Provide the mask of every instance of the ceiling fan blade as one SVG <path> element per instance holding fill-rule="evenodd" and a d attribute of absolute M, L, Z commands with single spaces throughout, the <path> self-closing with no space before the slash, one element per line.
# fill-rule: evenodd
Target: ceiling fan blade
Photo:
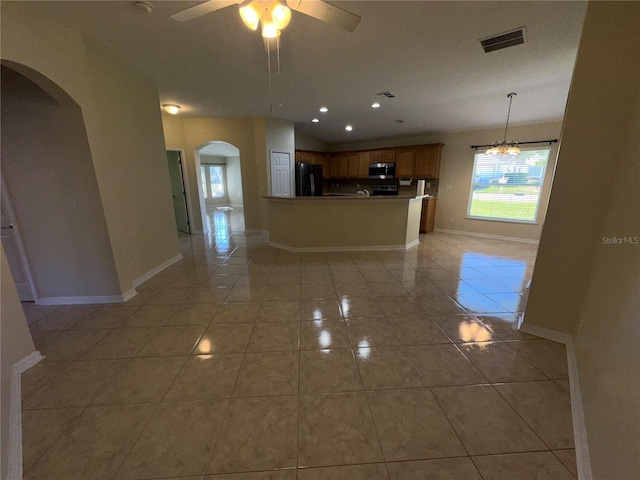
<path fill-rule="evenodd" d="M 333 5 L 321 0 L 286 0 L 287 6 L 293 10 L 297 11 L 327 23 L 335 25 L 349 32 L 353 32 L 361 21 L 361 17 L 353 13 Z"/>
<path fill-rule="evenodd" d="M 241 3 L 241 0 L 209 0 L 181 11 L 171 16 L 172 19 L 183 22 L 191 20 L 215 11 L 229 6 Z"/>

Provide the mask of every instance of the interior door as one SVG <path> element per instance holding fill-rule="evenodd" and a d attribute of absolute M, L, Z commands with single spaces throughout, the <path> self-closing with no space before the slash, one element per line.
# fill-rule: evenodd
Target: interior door
<path fill-rule="evenodd" d="M 286 152 L 282 152 L 272 151 L 270 160 L 271 168 L 271 196 L 288 197 L 293 196 L 292 191 L 292 168 L 290 160 L 290 153 Z"/>
<path fill-rule="evenodd" d="M 2 198 L 0 216 L 0 234 L 1 240 L 16 287 L 20 301 L 34 301 L 33 291 L 30 284 L 26 266 L 26 260 L 20 247 L 19 238 L 11 208 L 9 204 L 9 199 L 3 182 L 2 189 Z"/>
<path fill-rule="evenodd" d="M 172 197 L 175 217 L 178 230 L 186 233 L 190 233 L 190 227 L 186 199 L 186 194 L 184 184 L 184 177 L 180 152 L 176 151 L 167 151 L 167 157 L 171 187 Z"/>

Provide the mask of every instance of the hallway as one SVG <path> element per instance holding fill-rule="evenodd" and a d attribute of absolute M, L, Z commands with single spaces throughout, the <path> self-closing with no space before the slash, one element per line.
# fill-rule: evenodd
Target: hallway
<path fill-rule="evenodd" d="M 524 307 L 536 253 L 535 245 L 436 233 L 421 237 L 421 244 L 407 251 L 364 251 L 296 254 L 268 247 L 262 234 L 245 233 L 240 209 L 210 211 L 212 237 L 181 236 L 183 259 L 136 289 L 140 293 L 125 305 L 50 307 L 23 304 L 37 348 L 48 357 L 23 375 L 24 479 L 235 479 L 239 480 L 388 479 L 576 479 L 565 346 L 516 331 L 517 320 Z"/>

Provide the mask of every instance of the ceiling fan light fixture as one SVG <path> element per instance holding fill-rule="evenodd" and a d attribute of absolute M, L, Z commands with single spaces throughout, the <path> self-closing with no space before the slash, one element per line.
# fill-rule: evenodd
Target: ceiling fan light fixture
<path fill-rule="evenodd" d="M 270 22 L 267 22 L 263 21 L 262 24 L 262 36 L 265 38 L 275 38 L 279 36 L 280 34 L 280 30 L 276 27 L 274 23 Z"/>
<path fill-rule="evenodd" d="M 261 17 L 256 8 L 255 2 L 250 2 L 240 7 L 239 11 L 242 19 L 245 24 L 252 30 L 256 30 L 258 26 Z"/>
<path fill-rule="evenodd" d="M 271 18 L 273 23 L 278 30 L 281 30 L 288 26 L 291 18 L 291 10 L 287 7 L 277 2 L 275 2 L 273 7 L 271 11 Z"/>

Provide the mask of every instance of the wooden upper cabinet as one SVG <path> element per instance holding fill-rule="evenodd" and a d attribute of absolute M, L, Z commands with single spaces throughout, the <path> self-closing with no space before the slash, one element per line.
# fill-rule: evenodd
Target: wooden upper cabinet
<path fill-rule="evenodd" d="M 303 163 L 313 163 L 313 159 L 314 153 L 305 151 L 301 151 L 300 154 L 300 162 Z"/>
<path fill-rule="evenodd" d="M 414 176 L 415 164 L 415 148 L 403 148 L 396 150 L 395 160 L 396 166 L 396 177 L 401 178 L 411 178 Z"/>
<path fill-rule="evenodd" d="M 420 179 L 433 179 L 439 177 L 439 173 L 442 147 L 441 143 L 433 145 L 427 145 L 416 147 L 416 153 L 415 176 Z"/>
<path fill-rule="evenodd" d="M 373 162 L 370 161 L 371 157 L 370 152 L 360 152 L 358 155 L 358 166 L 359 164 L 358 173 L 358 178 L 368 178 L 369 174 L 369 164 Z"/>
<path fill-rule="evenodd" d="M 396 158 L 396 151 L 392 149 L 387 149 L 382 151 L 382 162 L 388 163 L 393 162 L 395 162 Z"/>
<path fill-rule="evenodd" d="M 330 153 L 295 150 L 295 162 L 318 164 L 323 165 L 323 179 L 361 179 L 368 178 L 369 163 L 396 163 L 396 177 L 404 179 L 412 178 L 425 179 L 432 179 L 439 178 L 440 164 L 443 144 L 432 144 L 415 146 L 364 151 Z"/>
<path fill-rule="evenodd" d="M 338 178 L 339 174 L 339 160 L 338 155 L 332 154 L 329 159 L 329 177 L 332 178 Z"/>
<path fill-rule="evenodd" d="M 348 178 L 348 155 L 346 154 L 339 154 L 337 158 L 338 158 L 338 173 L 337 178 Z"/>
<path fill-rule="evenodd" d="M 359 156 L 357 152 L 353 152 L 348 154 L 348 161 L 347 178 L 353 179 L 358 178 L 359 166 Z"/>
<path fill-rule="evenodd" d="M 322 179 L 326 179 L 330 178 L 330 169 L 331 167 L 329 154 L 323 153 L 313 153 L 313 164 L 317 164 L 322 166 Z"/>
<path fill-rule="evenodd" d="M 396 154 L 395 149 L 386 149 L 382 150 L 376 150 L 368 152 L 364 152 L 370 154 L 370 163 L 384 163 L 395 162 Z"/>

